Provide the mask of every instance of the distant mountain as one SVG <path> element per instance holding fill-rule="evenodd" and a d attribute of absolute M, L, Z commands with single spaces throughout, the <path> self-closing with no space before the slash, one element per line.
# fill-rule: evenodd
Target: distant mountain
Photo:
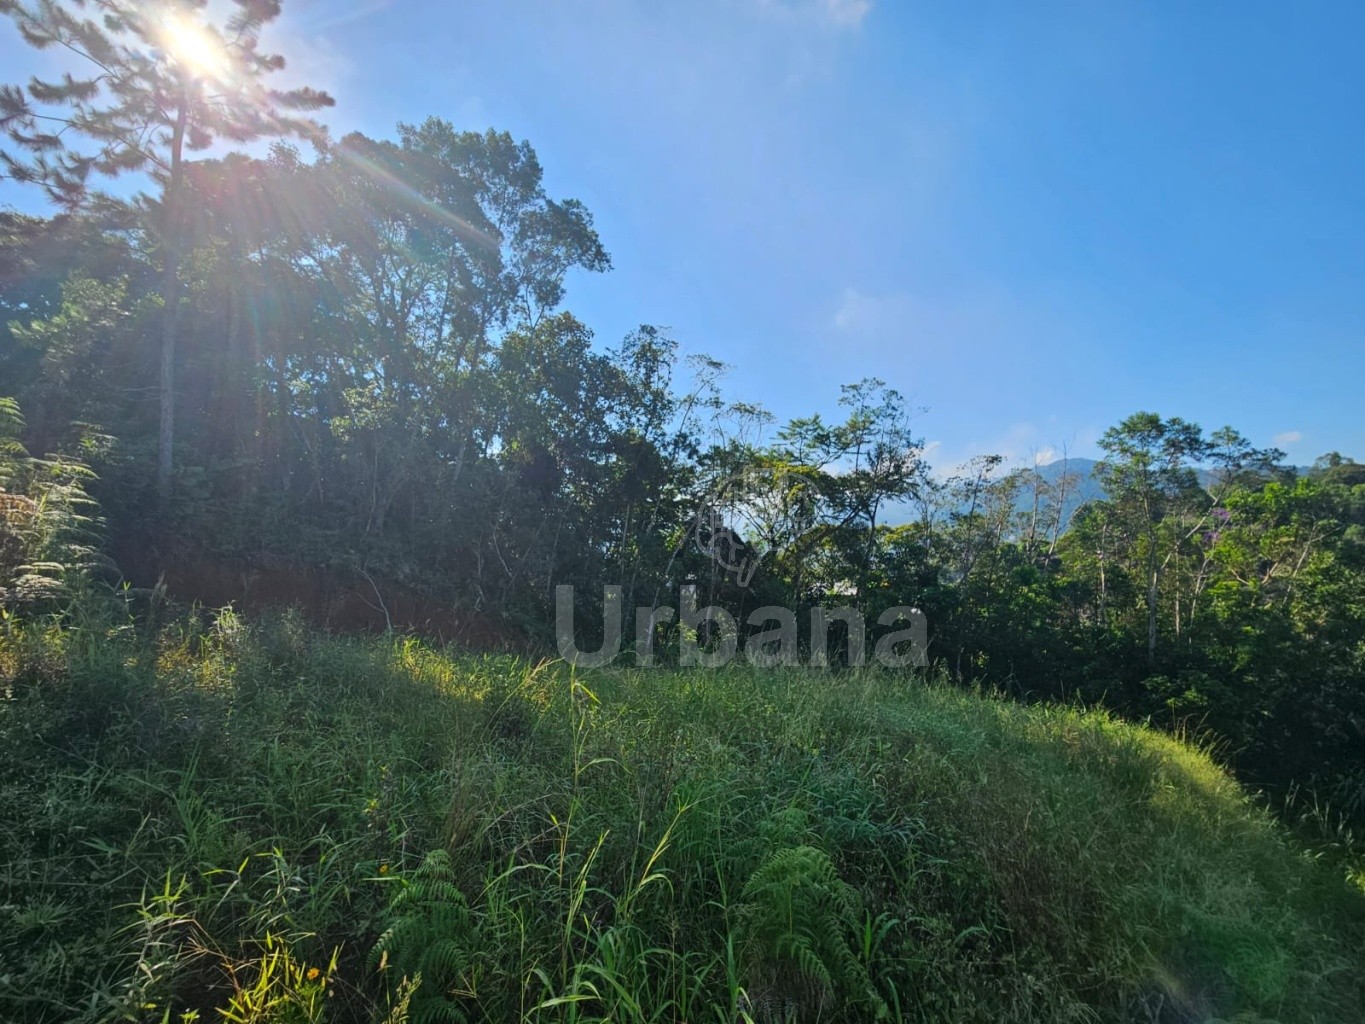
<path fill-rule="evenodd" d="M 1088 479 L 1092 477 L 1093 471 L 1099 460 L 1073 457 L 1065 460 L 1058 460 L 1037 466 L 1037 472 L 1050 483 L 1055 483 L 1066 473 Z"/>
<path fill-rule="evenodd" d="M 1103 486 L 1093 473 L 1099 460 L 1081 458 L 1073 458 L 1066 460 L 1059 460 L 1036 467 L 1038 474 L 1051 485 L 1056 486 L 1065 474 L 1075 478 L 1069 491 L 1063 514 L 1063 522 L 1067 521 L 1082 504 L 1092 500 L 1102 499 L 1106 496 Z M 1208 488 L 1214 481 L 1214 474 L 1208 470 L 1199 470 L 1199 482 Z M 1022 512 L 1031 508 L 1032 496 L 1026 493 L 1020 495 L 1017 505 Z M 1305 475 L 1310 471 L 1310 467 L 1288 467 L 1299 475 Z"/>
<path fill-rule="evenodd" d="M 1056 486 L 1066 474 L 1073 478 L 1071 485 L 1075 492 L 1073 509 L 1084 502 L 1104 497 L 1104 490 L 1094 475 L 1094 469 L 1099 461 L 1093 459 L 1079 458 L 1070 458 L 1037 466 L 1036 471 L 1049 485 Z"/>
<path fill-rule="evenodd" d="M 1093 474 L 1098 460 L 1083 458 L 1070 458 L 1065 460 L 1058 460 L 1035 467 L 1038 474 L 1049 486 L 1055 488 L 1061 483 L 1063 476 L 1071 477 L 1062 511 L 1062 523 L 1068 523 L 1078 508 L 1089 501 L 1104 498 L 1104 489 Z M 1016 499 L 1016 509 L 1025 514 L 1031 511 L 1033 503 L 1032 493 L 1026 487 Z"/>
<path fill-rule="evenodd" d="M 1042 479 L 1052 487 L 1056 487 L 1065 475 L 1071 477 L 1063 507 L 1063 522 L 1067 523 L 1082 504 L 1107 497 L 1104 488 L 1093 472 L 1099 461 L 1095 459 L 1074 457 L 1064 460 L 1058 460 L 1035 467 Z M 915 518 L 915 512 L 907 502 L 891 506 L 883 520 L 889 524 L 909 522 Z M 1033 499 L 1031 491 L 1027 487 L 1021 490 L 1016 500 L 1016 509 L 1021 513 L 1031 512 Z M 1201 469 L 1198 480 L 1207 488 L 1214 482 L 1213 472 Z M 1288 467 L 1300 476 L 1310 473 L 1310 467 Z"/>

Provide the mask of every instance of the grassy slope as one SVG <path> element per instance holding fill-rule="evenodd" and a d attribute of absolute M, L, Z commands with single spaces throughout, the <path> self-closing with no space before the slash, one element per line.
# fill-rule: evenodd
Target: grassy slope
<path fill-rule="evenodd" d="M 228 616 L 201 633 L 173 625 L 150 643 L 125 626 L 0 631 L 0 834 L 0 1017 L 7 1020 L 162 1019 L 168 1004 L 210 1020 L 339 1021 L 402 1020 L 402 975 L 423 973 L 405 1008 L 412 1019 L 681 1020 L 1185 1021 L 1354 1021 L 1363 1019 L 1361 945 L 1365 922 L 1360 879 L 1310 857 L 1198 750 L 1098 714 L 1028 708 L 891 675 L 829 676 L 803 672 L 592 673 L 573 682 L 564 668 L 436 653 L 414 643 L 321 638 L 284 617 L 256 632 Z"/>

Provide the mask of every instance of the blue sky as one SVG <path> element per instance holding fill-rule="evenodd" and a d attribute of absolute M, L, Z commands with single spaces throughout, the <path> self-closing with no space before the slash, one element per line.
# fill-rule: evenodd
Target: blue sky
<path fill-rule="evenodd" d="M 1334 448 L 1365 458 L 1365 201 L 1365 63 L 1358 59 L 1365 7 L 1356 3 L 914 3 L 885 0 L 461 0 L 288 0 L 275 44 L 291 59 L 291 75 L 333 91 L 332 130 L 387 134 L 395 122 L 439 114 L 461 127 L 506 129 L 536 146 L 553 194 L 584 199 L 616 264 L 610 275 L 575 277 L 566 303 L 610 345 L 641 321 L 668 326 L 687 352 L 705 352 L 731 363 L 732 396 L 762 402 L 780 418 L 835 408 L 840 383 L 878 375 L 904 393 L 941 469 L 986 450 L 1024 461 L 1062 449 L 1091 456 L 1099 432 L 1138 408 L 1241 429 L 1259 444 L 1279 443 L 1300 464 Z M 0 26 L 0 78 L 31 60 L 8 25 Z"/>

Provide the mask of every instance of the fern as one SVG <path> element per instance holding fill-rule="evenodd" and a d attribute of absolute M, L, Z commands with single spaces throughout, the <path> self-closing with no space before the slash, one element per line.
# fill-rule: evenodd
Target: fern
<path fill-rule="evenodd" d="M 24 427 L 24 419 L 17 401 L 10 397 L 0 396 L 0 491 L 8 491 L 12 489 L 20 467 L 29 457 L 20 440 Z"/>
<path fill-rule="evenodd" d="M 855 889 L 842 880 L 827 853 L 812 845 L 782 847 L 769 855 L 750 877 L 742 892 L 741 923 L 745 949 L 755 989 L 781 997 L 788 1005 L 810 1000 L 819 1005 L 834 997 L 883 1016 L 887 1008 L 874 991 L 865 966 L 856 955 L 854 941 L 862 916 L 861 902 Z M 772 825 L 771 833 L 792 835 L 799 823 L 794 812 L 788 811 Z"/>
<path fill-rule="evenodd" d="M 29 455 L 19 440 L 25 425 L 18 404 L 11 398 L 0 397 L 0 599 L 20 604 L 32 604 L 72 592 L 102 561 L 97 549 L 102 525 L 97 513 L 97 503 L 86 493 L 86 484 L 96 476 L 81 460 L 57 456 L 38 459 Z M 107 446 L 108 439 L 83 427 L 81 446 L 93 452 Z"/>
<path fill-rule="evenodd" d="M 480 943 L 465 898 L 454 883 L 450 857 L 443 849 L 430 852 L 410 878 L 404 879 L 388 910 L 388 925 L 371 950 L 370 965 L 409 986 L 420 976 L 421 987 L 409 987 L 407 1015 L 413 1024 L 462 1024 L 467 1017 L 455 997 L 469 992 L 469 979 Z"/>

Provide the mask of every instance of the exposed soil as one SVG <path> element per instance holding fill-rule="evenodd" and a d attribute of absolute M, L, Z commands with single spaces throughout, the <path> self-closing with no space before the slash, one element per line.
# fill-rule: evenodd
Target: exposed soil
<path fill-rule="evenodd" d="M 109 551 L 127 581 L 141 589 L 162 584 L 173 598 L 210 607 L 231 606 L 249 615 L 290 607 L 298 609 L 310 623 L 334 632 L 381 632 L 388 630 L 415 634 L 442 642 L 452 642 L 478 649 L 524 650 L 529 648 L 528 639 L 490 616 L 456 608 L 405 585 L 343 569 L 304 565 L 276 555 L 263 554 L 248 560 L 226 558 L 182 537 L 160 535 L 155 540 L 131 536 L 113 539 Z"/>

